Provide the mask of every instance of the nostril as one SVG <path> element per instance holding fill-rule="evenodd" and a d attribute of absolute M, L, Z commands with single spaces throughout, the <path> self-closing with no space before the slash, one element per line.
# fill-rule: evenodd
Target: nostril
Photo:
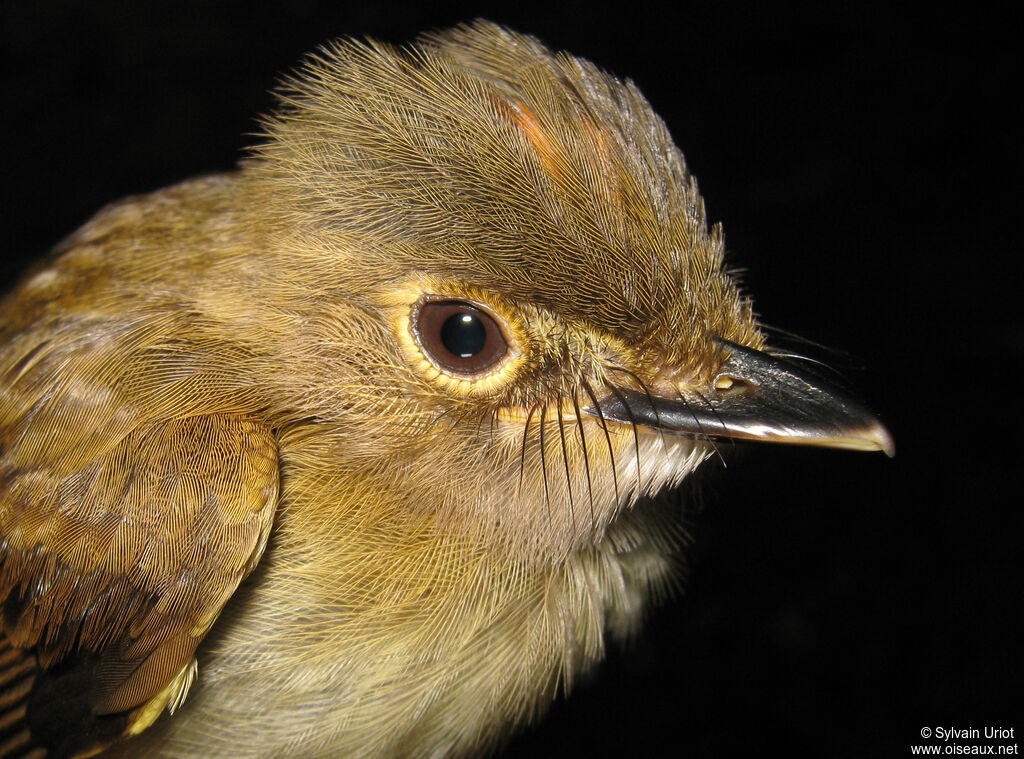
<path fill-rule="evenodd" d="M 715 383 L 715 389 L 721 394 L 726 394 L 730 395 L 743 392 L 749 389 L 750 383 L 740 378 L 731 375 L 723 374 L 716 378 Z"/>

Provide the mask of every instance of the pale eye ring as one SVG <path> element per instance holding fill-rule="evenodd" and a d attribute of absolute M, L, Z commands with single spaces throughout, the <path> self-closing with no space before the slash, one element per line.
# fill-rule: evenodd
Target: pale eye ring
<path fill-rule="evenodd" d="M 490 374 L 504 363 L 510 352 L 508 343 L 501 329 L 493 316 L 475 304 L 457 300 L 428 300 L 420 304 L 414 316 L 413 331 L 421 348 L 428 359 L 442 371 L 463 378 L 472 379 Z"/>

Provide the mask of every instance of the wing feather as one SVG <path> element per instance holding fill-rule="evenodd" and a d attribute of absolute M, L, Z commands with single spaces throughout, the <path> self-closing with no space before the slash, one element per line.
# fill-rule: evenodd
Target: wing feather
<path fill-rule="evenodd" d="M 195 650 L 234 591 L 256 564 L 266 544 L 278 500 L 278 466 L 276 441 L 267 425 L 245 417 L 222 414 L 172 420 L 137 428 L 97 459 L 68 474 L 56 469 L 12 469 L 0 458 L 0 590 L 4 635 L 11 646 L 36 660 L 35 683 L 27 698 L 29 723 L 35 743 L 50 750 L 49 756 L 74 755 L 116 738 L 144 714 L 151 720 L 156 700 L 181 697 L 170 687 L 191 665 Z M 84 744 L 69 736 L 93 736 Z M 56 737 L 39 733 L 54 729 Z"/>

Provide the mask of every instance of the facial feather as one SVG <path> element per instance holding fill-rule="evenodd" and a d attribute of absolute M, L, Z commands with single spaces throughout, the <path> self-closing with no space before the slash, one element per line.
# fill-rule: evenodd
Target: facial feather
<path fill-rule="evenodd" d="M 634 632 L 649 601 L 670 585 L 681 533 L 679 512 L 644 500 L 689 476 L 721 436 L 892 450 L 885 430 L 855 402 L 766 353 L 751 305 L 725 270 L 721 230 L 709 226 L 695 183 L 664 125 L 632 84 L 493 24 L 479 22 L 428 36 L 409 48 L 344 41 L 323 47 L 283 84 L 259 144 L 235 173 L 195 180 L 110 206 L 82 229 L 0 306 L 0 590 L 7 594 L 4 634 L 40 684 L 12 701 L 32 723 L 20 735 L 58 756 L 90 753 L 127 734 L 142 734 L 109 750 L 121 756 L 426 756 L 472 754 L 493 747 L 602 657 L 607 637 Z M 200 649 L 196 681 L 190 657 L 230 595 L 231 600 Z M 168 705 L 178 713 L 149 724 Z M 80 683 L 101 683 L 99 697 Z"/>

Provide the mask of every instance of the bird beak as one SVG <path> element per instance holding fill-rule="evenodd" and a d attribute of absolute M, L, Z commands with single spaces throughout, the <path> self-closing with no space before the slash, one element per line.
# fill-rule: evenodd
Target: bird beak
<path fill-rule="evenodd" d="M 789 362 L 762 352 L 723 340 L 716 339 L 730 354 L 716 377 L 714 397 L 702 396 L 668 398 L 618 387 L 595 404 L 580 410 L 586 414 L 607 421 L 646 426 L 666 433 L 706 438 L 735 439 L 884 452 L 891 457 L 895 451 L 891 435 L 870 411 L 848 394 Z"/>

